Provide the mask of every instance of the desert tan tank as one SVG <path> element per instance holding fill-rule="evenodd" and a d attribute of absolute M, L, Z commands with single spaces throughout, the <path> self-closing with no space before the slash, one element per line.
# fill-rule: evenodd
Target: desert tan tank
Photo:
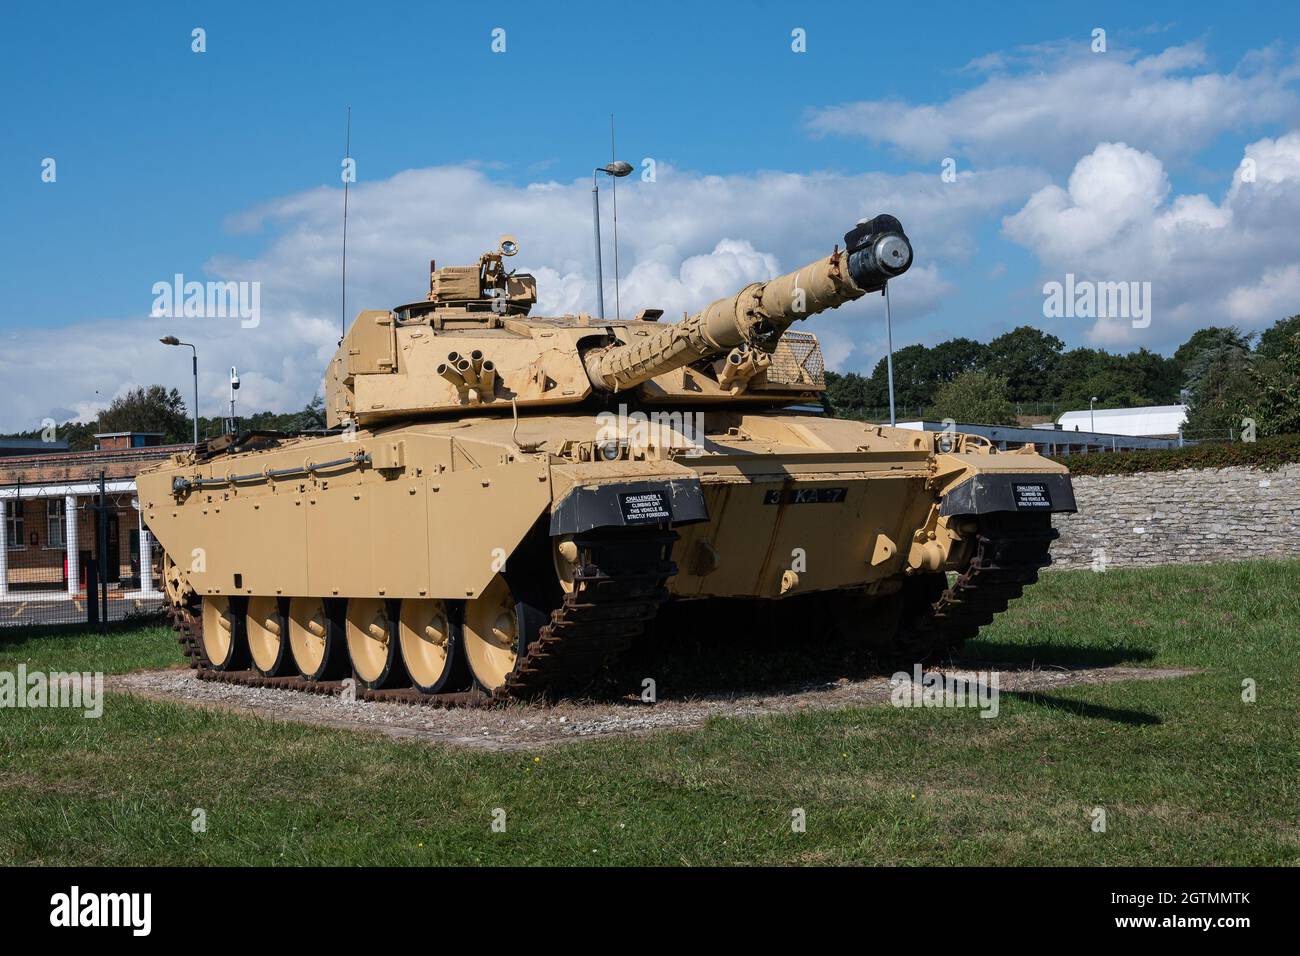
<path fill-rule="evenodd" d="M 1075 510 L 1068 472 L 1027 446 L 1005 451 L 974 435 L 909 430 L 826 417 L 816 407 L 825 388 L 823 357 L 816 338 L 793 323 L 881 289 L 910 268 L 913 249 L 897 219 L 884 215 L 860 222 L 827 256 L 779 278 L 752 284 L 673 325 L 649 308 L 630 320 L 529 316 L 537 295 L 534 277 L 506 269 L 519 245 L 509 236 L 471 267 L 430 267 L 430 292 L 422 301 L 358 315 L 325 373 L 329 433 L 309 437 L 252 432 L 205 443 L 138 478 L 147 524 L 166 550 L 167 595 L 182 642 L 204 677 L 332 691 L 348 676 L 362 695 L 411 699 L 465 692 L 502 699 L 579 693 L 665 609 L 705 627 L 716 607 L 737 598 L 780 609 L 816 606 L 882 658 L 914 662 L 950 651 L 988 622 L 1050 561 L 1051 513 Z M 728 660 L 718 657 L 718 684 L 726 687 Z"/>

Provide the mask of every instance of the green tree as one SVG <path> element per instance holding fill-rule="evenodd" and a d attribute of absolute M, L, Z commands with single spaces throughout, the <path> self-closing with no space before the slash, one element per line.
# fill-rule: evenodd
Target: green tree
<path fill-rule="evenodd" d="M 907 346 L 894 352 L 894 376 L 896 404 L 900 409 L 909 408 L 919 409 L 932 403 L 937 389 L 943 384 L 966 372 L 982 368 L 987 358 L 987 346 L 967 338 L 958 338 L 945 341 L 933 347 L 917 344 Z M 872 408 L 884 408 L 888 403 L 888 378 L 886 360 L 880 359 L 863 388 L 864 406 Z"/>
<path fill-rule="evenodd" d="M 1256 356 L 1248 350 L 1243 350 L 1234 342 L 1222 342 L 1217 345 L 1204 348 L 1190 360 L 1187 369 L 1189 404 L 1184 434 L 1193 439 L 1228 439 L 1241 431 L 1243 418 L 1252 417 L 1252 405 L 1256 397 L 1258 373 L 1253 368 Z"/>
<path fill-rule="evenodd" d="M 1081 395 L 1085 406 L 1089 397 L 1097 393 L 1088 390 L 1087 380 L 1106 373 L 1110 369 L 1112 356 L 1102 350 L 1080 347 L 1062 353 L 1057 366 L 1057 382 L 1051 397 L 1069 409 L 1077 408 Z"/>
<path fill-rule="evenodd" d="M 1064 342 L 1059 338 L 1030 326 L 1021 326 L 992 340 L 988 346 L 985 367 L 1006 378 L 1009 398 L 1014 402 L 1035 401 L 1057 394 L 1059 387 L 1058 373 Z"/>
<path fill-rule="evenodd" d="M 1087 408 L 1092 397 L 1097 399 L 1096 408 L 1113 408 L 1175 403 L 1177 399 L 1183 371 L 1174 361 L 1144 349 L 1124 355 L 1115 355 L 1099 350 L 1080 348 L 1063 354 L 1058 372 L 1059 388 L 1058 400 L 1068 409 Z"/>
<path fill-rule="evenodd" d="M 1017 422 L 1014 406 L 1008 395 L 1008 383 L 1005 377 L 981 370 L 962 373 L 936 390 L 934 402 L 926 417 L 936 420 L 950 419 L 961 423 L 1013 425 Z"/>
<path fill-rule="evenodd" d="M 1279 320 L 1272 326 L 1260 334 L 1256 348 L 1257 352 L 1268 358 L 1275 358 L 1292 347 L 1291 343 L 1294 336 L 1300 333 L 1300 315 L 1293 316 Z"/>
<path fill-rule="evenodd" d="M 1137 352 L 1115 357 L 1115 362 L 1119 365 L 1121 373 L 1134 394 L 1143 396 L 1143 404 L 1178 404 L 1183 375 L 1183 370 L 1174 359 L 1165 357 L 1141 347 Z"/>
<path fill-rule="evenodd" d="M 138 387 L 116 398 L 99 414 L 97 432 L 155 432 L 163 434 L 165 443 L 182 443 L 191 439 L 191 424 L 184 401 L 177 389 L 168 390 L 159 384 Z"/>
<path fill-rule="evenodd" d="M 921 406 L 929 402 L 933 393 L 933 385 L 927 378 L 928 371 L 927 346 L 920 344 L 913 344 L 896 350 L 893 355 L 895 402 L 900 408 Z M 886 359 L 881 358 L 867 381 L 865 396 L 867 407 L 881 408 L 888 404 L 888 380 Z"/>
<path fill-rule="evenodd" d="M 1240 432 L 1242 419 L 1250 416 L 1250 409 L 1256 388 L 1252 367 L 1257 356 L 1251 351 L 1251 336 L 1234 327 L 1212 327 L 1196 331 L 1175 353 L 1174 359 L 1184 370 L 1184 390 L 1189 406 L 1184 434 L 1194 439 L 1217 438 L 1226 439 Z"/>
<path fill-rule="evenodd" d="M 826 391 L 823 395 L 823 406 L 829 414 L 847 417 L 861 412 L 867 403 L 865 392 L 868 381 L 857 373 L 842 374 L 827 370 L 826 375 Z"/>
<path fill-rule="evenodd" d="M 324 401 L 321 395 L 317 392 L 303 409 L 292 416 L 289 431 L 306 431 L 321 430 L 326 428 L 326 417 Z"/>
<path fill-rule="evenodd" d="M 1199 354 L 1207 350 L 1227 348 L 1245 351 L 1250 349 L 1250 338 L 1235 327 L 1222 327 L 1212 326 L 1198 330 L 1181 346 L 1174 352 L 1173 360 L 1185 371 Z"/>
<path fill-rule="evenodd" d="M 960 337 L 942 342 L 932 347 L 928 351 L 922 368 L 928 381 L 937 386 L 953 380 L 963 373 L 980 370 L 985 366 L 988 358 L 988 346 L 967 338 Z"/>
<path fill-rule="evenodd" d="M 238 427 L 240 431 L 265 431 L 291 433 L 320 430 L 327 426 L 323 399 L 317 393 L 301 411 L 282 413 L 263 411 L 239 417 Z M 201 418 L 200 436 L 208 438 L 220 435 L 226 423 L 223 417 Z"/>
<path fill-rule="evenodd" d="M 1140 391 L 1139 387 L 1118 363 L 1112 362 L 1081 379 L 1070 382 L 1059 397 L 1061 405 L 1067 410 L 1087 409 L 1092 399 L 1096 399 L 1095 408 L 1123 408 L 1157 404 Z"/>
<path fill-rule="evenodd" d="M 1252 369 L 1252 377 L 1256 390 L 1253 408 L 1259 434 L 1266 436 L 1300 432 L 1300 325 L 1287 340 L 1279 341 L 1275 338 L 1270 340 L 1268 353 L 1262 354 Z M 1263 341 L 1261 337 L 1261 353 L 1263 353 Z"/>

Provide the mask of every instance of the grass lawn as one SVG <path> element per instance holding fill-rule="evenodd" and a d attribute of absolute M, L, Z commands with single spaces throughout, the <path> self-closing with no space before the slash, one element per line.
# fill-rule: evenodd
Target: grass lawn
<path fill-rule="evenodd" d="M 60 710 L 0 710 L 0 863 L 5 864 L 872 864 L 1296 864 L 1300 855 L 1300 561 L 1134 570 L 1052 572 L 966 649 L 972 659 L 1066 664 L 1198 667 L 1205 672 L 1181 679 L 1074 687 L 1046 694 L 1002 695 L 1000 717 L 982 720 L 975 711 L 875 708 L 714 721 L 702 729 L 508 754 L 467 752 L 112 696 L 98 721 Z M 98 637 L 0 630 L 0 668 L 116 671 L 174 663 L 180 655 L 169 630 L 153 627 Z M 1106 833 L 1091 832 L 1092 808 L 1106 809 Z M 193 809 L 206 810 L 207 833 L 191 832 Z M 506 810 L 506 833 L 489 829 L 495 808 Z M 1243 703 L 1242 680 L 1256 681 L 1258 701 Z M 806 813 L 806 833 L 791 832 L 793 809 Z"/>

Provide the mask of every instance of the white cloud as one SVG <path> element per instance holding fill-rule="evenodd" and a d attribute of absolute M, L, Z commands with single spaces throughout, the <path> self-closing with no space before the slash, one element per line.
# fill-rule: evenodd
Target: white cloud
<path fill-rule="evenodd" d="M 657 302 L 671 321 L 716 299 L 728 295 L 753 282 L 774 278 L 782 273 L 778 260 L 772 254 L 757 251 L 748 240 L 723 239 L 707 254 L 687 257 L 674 274 L 664 262 L 651 258 L 640 260 L 621 283 L 621 292 L 628 302 Z M 613 305 L 613 289 L 606 289 L 607 305 Z"/>
<path fill-rule="evenodd" d="M 933 311 L 953 290 L 944 270 L 969 260 L 976 252 L 975 229 L 1047 182 L 1046 175 L 1015 168 L 964 174 L 951 184 L 934 175 L 902 175 L 762 172 L 745 175 L 704 176 L 659 165 L 657 183 L 626 180 L 619 188 L 621 303 L 625 318 L 643 307 L 660 307 L 673 319 L 754 281 L 789 270 L 828 253 L 858 218 L 888 211 L 899 216 L 917 248 L 917 265 L 892 288 L 895 330 Z M 316 390 L 340 335 L 339 268 L 341 195 L 319 187 L 229 217 L 231 230 L 266 238 L 263 252 L 249 260 L 213 254 L 201 279 L 260 281 L 262 322 L 255 328 L 241 328 L 238 319 L 95 318 L 60 328 L 33 327 L 12 334 L 0 366 L 10 390 L 0 421 L 4 430 L 36 427 L 52 409 L 77 409 L 86 419 L 129 386 L 158 382 L 177 387 L 190 402 L 189 350 L 157 345 L 160 335 L 174 334 L 199 346 L 202 413 L 215 415 L 227 401 L 227 367 L 239 366 L 241 410 L 300 408 Z M 517 236 L 522 249 L 514 263 L 539 278 L 538 316 L 596 310 L 589 181 L 511 186 L 472 166 L 445 166 L 403 172 L 350 190 L 347 317 L 365 308 L 390 307 L 424 297 L 430 256 L 442 264 L 471 264 L 506 231 Z M 811 321 L 837 365 L 869 366 L 883 348 L 883 313 L 876 296 Z M 615 308 L 607 186 L 603 192 L 607 315 Z M 173 263 L 157 263 L 158 280 L 171 281 Z M 141 289 L 142 310 L 153 298 Z"/>
<path fill-rule="evenodd" d="M 1085 250 L 1093 251 L 1115 239 L 1132 227 L 1149 221 L 1153 212 L 1169 191 L 1169 184 L 1160 161 L 1149 153 L 1137 151 L 1122 143 L 1104 143 L 1078 162 L 1068 181 L 1068 190 L 1052 184 L 1036 192 L 1022 210 L 1006 220 L 1007 235 L 1038 252 L 1042 258 L 1066 258 Z"/>
<path fill-rule="evenodd" d="M 1269 270 L 1254 285 L 1245 285 L 1232 289 L 1225 298 L 1226 311 L 1231 321 L 1249 327 L 1257 327 L 1259 315 L 1277 318 L 1300 313 L 1300 265 L 1293 264 L 1282 268 Z"/>
<path fill-rule="evenodd" d="M 821 108 L 810 113 L 807 127 L 818 133 L 858 136 L 897 147 L 909 156 L 932 161 L 959 154 L 978 162 L 1037 161 L 1053 166 L 1069 163 L 1100 141 L 1119 140 L 1160 155 L 1187 156 L 1226 132 L 1253 129 L 1264 123 L 1294 121 L 1298 114 L 1294 84 L 1300 72 L 1294 62 L 1279 64 L 1271 50 L 1252 53 L 1230 72 L 1214 72 L 1200 44 L 1171 47 L 1148 57 L 1113 47 L 1106 53 L 1091 53 L 1086 43 L 1055 43 L 1033 48 L 1019 58 L 983 57 L 968 68 L 984 77 L 977 85 L 942 102 L 921 105 L 898 100 L 871 100 Z"/>
<path fill-rule="evenodd" d="M 1180 342 L 1196 327 L 1227 322 L 1258 330 L 1300 310 L 1300 267 L 1296 262 L 1295 222 L 1300 221 L 1300 131 L 1249 144 L 1237 169 L 1221 203 L 1201 194 L 1169 197 L 1169 184 L 1158 158 L 1120 143 L 1103 143 L 1077 163 L 1065 189 L 1052 184 L 1036 192 L 1019 211 L 1003 220 L 1003 234 L 1034 252 L 1053 280 L 1060 281 L 1066 273 L 1096 281 L 1150 281 L 1153 289 L 1153 320 L 1150 329 L 1135 329 L 1126 321 L 1097 320 L 1087 334 L 1096 345 L 1165 348 Z"/>

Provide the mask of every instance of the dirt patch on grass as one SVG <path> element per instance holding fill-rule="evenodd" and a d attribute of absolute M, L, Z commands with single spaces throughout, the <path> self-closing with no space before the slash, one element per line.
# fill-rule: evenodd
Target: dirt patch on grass
<path fill-rule="evenodd" d="M 438 709 L 399 704 L 356 701 L 291 691 L 253 688 L 198 680 L 192 671 L 171 669 L 130 673 L 108 678 L 106 689 L 155 700 L 203 707 L 271 719 L 378 733 L 392 738 L 489 750 L 524 750 L 601 737 L 635 735 L 661 730 L 699 727 L 713 717 L 747 718 L 776 714 L 888 704 L 892 690 L 888 676 L 795 686 L 772 690 L 710 695 L 646 704 L 639 701 L 585 702 L 482 708 Z M 1190 669 L 1115 667 L 1070 669 L 998 669 L 1000 692 L 1042 692 L 1078 685 L 1184 677 L 1197 672 Z M 973 678 L 972 670 L 949 669 L 943 674 Z"/>

